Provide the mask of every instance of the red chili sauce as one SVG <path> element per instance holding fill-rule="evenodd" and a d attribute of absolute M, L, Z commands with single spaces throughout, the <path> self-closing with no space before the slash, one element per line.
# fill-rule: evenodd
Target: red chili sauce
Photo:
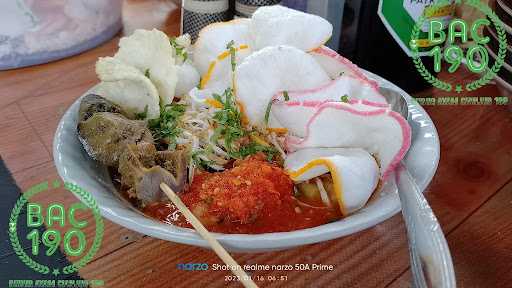
<path fill-rule="evenodd" d="M 200 172 L 194 179 L 188 190 L 180 194 L 180 198 L 209 231 L 224 233 L 234 233 L 253 234 L 290 231 L 319 226 L 340 219 L 341 215 L 339 209 L 305 204 L 293 196 L 293 183 L 283 169 L 264 160 L 263 156 L 257 155 L 244 160 L 236 161 L 233 168 L 225 171 L 216 173 Z M 166 223 L 191 228 L 191 226 L 175 206 L 169 203 L 154 203 L 144 208 L 144 213 Z"/>

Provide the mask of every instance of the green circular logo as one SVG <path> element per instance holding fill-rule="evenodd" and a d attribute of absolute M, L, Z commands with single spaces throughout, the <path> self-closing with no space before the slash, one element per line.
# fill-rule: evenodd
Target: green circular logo
<path fill-rule="evenodd" d="M 67 212 L 62 204 L 50 204 L 47 208 L 46 218 L 47 228 L 45 232 L 41 234 L 39 228 L 45 223 L 42 206 L 37 203 L 28 201 L 34 196 L 50 189 L 48 181 L 46 181 L 30 188 L 18 199 L 11 213 L 9 221 L 9 229 L 8 234 L 14 251 L 21 261 L 30 268 L 42 274 L 47 274 L 51 273 L 56 276 L 60 274 L 70 274 L 75 272 L 86 265 L 94 256 L 99 249 L 103 238 L 104 226 L 103 220 L 96 202 L 92 196 L 86 191 L 73 183 L 65 182 L 64 189 L 69 190 L 82 201 L 71 205 Z M 60 269 L 39 263 L 30 257 L 20 243 L 17 228 L 18 219 L 25 205 L 27 206 L 26 220 L 28 228 L 36 227 L 25 236 L 32 242 L 32 250 L 30 255 L 39 255 L 40 251 L 39 247 L 41 243 L 47 248 L 45 252 L 46 256 L 51 256 L 63 244 L 65 254 L 69 256 L 80 257 L 77 261 Z M 81 229 L 87 226 L 87 220 L 78 221 L 75 217 L 75 213 L 79 210 L 87 211 L 89 208 L 92 213 L 95 221 L 95 236 L 91 246 L 87 252 L 85 252 L 86 243 L 85 236 Z M 61 227 L 65 227 L 66 217 L 71 227 L 65 233 L 51 228 L 52 223 L 57 223 Z M 61 186 L 60 181 L 56 180 L 52 182 L 52 188 L 57 188 Z M 78 243 L 77 247 L 73 247 L 73 243 Z"/>
<path fill-rule="evenodd" d="M 455 45 L 455 38 L 460 37 L 463 44 L 467 41 L 467 25 L 463 19 L 455 19 L 451 21 L 448 27 L 448 37 L 443 30 L 443 22 L 431 19 L 429 22 L 428 42 L 436 46 L 428 52 L 430 56 L 434 57 L 434 70 L 440 73 L 441 65 L 443 58 L 450 66 L 447 71 L 451 73 L 456 72 L 465 59 L 467 68 L 472 72 L 482 74 L 480 78 L 469 83 L 454 83 L 453 85 L 434 76 L 426 68 L 421 59 L 419 51 L 419 35 L 427 19 L 424 12 L 420 17 L 413 28 L 410 45 L 414 64 L 419 73 L 431 84 L 436 88 L 450 92 L 455 90 L 458 94 L 464 91 L 473 91 L 489 83 L 499 71 L 504 62 L 507 51 L 507 41 L 506 34 L 501 21 L 489 6 L 477 0 L 455 0 L 455 4 L 466 4 L 477 9 L 486 15 L 492 22 L 497 32 L 499 44 L 499 50 L 494 65 L 489 69 L 488 64 L 489 56 L 487 51 L 483 45 L 490 41 L 489 37 L 482 37 L 478 35 L 478 28 L 482 26 L 487 26 L 491 23 L 486 19 L 478 19 L 471 26 L 471 35 L 475 41 L 475 45 L 469 48 L 464 56 L 463 49 Z M 429 7 L 430 11 L 440 10 L 451 4 L 447 0 L 442 0 L 435 4 Z M 446 41 L 450 44 L 443 52 L 439 45 Z M 480 56 L 479 62 L 475 60 L 476 54 Z M 437 32 L 438 38 L 434 37 Z"/>

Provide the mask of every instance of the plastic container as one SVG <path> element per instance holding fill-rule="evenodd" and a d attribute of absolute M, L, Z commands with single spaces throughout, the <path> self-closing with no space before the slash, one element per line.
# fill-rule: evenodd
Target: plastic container
<path fill-rule="evenodd" d="M 8 1 L 0 1 L 0 70 L 10 69 L 45 63 L 77 54 L 94 47 L 112 38 L 121 28 L 121 22 L 122 0 L 10 0 Z"/>

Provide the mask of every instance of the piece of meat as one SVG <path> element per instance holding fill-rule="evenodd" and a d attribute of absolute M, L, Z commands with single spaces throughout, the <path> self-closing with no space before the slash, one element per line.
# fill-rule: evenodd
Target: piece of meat
<path fill-rule="evenodd" d="M 121 176 L 121 184 L 128 188 L 128 193 L 140 200 L 143 205 L 158 201 L 166 201 L 167 197 L 159 188 L 160 183 L 165 183 L 172 189 L 177 192 L 181 192 L 185 183 L 186 175 L 186 164 L 182 164 L 186 161 L 186 153 L 179 150 L 173 151 L 157 152 L 155 146 L 151 143 L 146 143 L 142 142 L 136 145 L 134 144 L 129 144 L 120 158 L 118 171 Z"/>
<path fill-rule="evenodd" d="M 125 186 L 130 187 L 134 187 L 138 181 L 138 175 L 143 168 L 148 169 L 156 165 L 155 159 L 157 154 L 155 146 L 151 143 L 142 142 L 138 144 L 129 144 L 120 158 L 119 163 L 118 171 L 121 176 L 121 183 Z"/>
<path fill-rule="evenodd" d="M 226 171 L 215 173 L 200 173 L 196 175 L 190 188 L 182 197 L 184 202 L 200 220 L 209 224 L 213 219 L 219 222 L 223 221 L 236 222 L 243 224 L 251 223 L 257 220 L 266 211 L 277 209 L 283 199 L 290 196 L 293 190 L 293 183 L 283 169 L 266 161 L 265 156 L 261 154 L 235 162 L 235 167 Z"/>
<path fill-rule="evenodd" d="M 181 192 L 183 190 L 187 177 L 187 168 L 188 150 L 175 150 L 171 151 L 167 150 L 168 151 L 158 151 L 155 159 L 157 164 L 163 168 L 171 173 L 174 177 L 176 181 L 175 188 L 171 187 L 177 192 Z"/>
<path fill-rule="evenodd" d="M 168 171 L 159 166 L 154 166 L 148 169 L 143 168 L 140 175 L 139 182 L 136 184 L 135 189 L 136 197 L 142 201 L 143 205 L 154 202 L 161 201 L 167 201 L 167 197 L 160 188 L 160 183 L 165 183 L 175 191 L 179 191 L 177 185 L 176 180 L 172 174 Z"/>
<path fill-rule="evenodd" d="M 125 149 L 127 144 L 135 144 L 140 142 L 153 143 L 153 138 L 144 121 L 130 120 L 120 114 L 107 112 L 97 112 L 85 121 L 79 122 L 78 127 L 79 139 L 89 156 L 103 164 L 109 166 L 117 166 L 120 156 Z"/>
<path fill-rule="evenodd" d="M 94 94 L 89 94 L 84 96 L 80 103 L 79 112 L 79 122 L 85 121 L 91 117 L 94 113 L 101 112 L 107 112 L 123 114 L 123 110 L 117 105 L 106 99 L 98 95 Z"/>

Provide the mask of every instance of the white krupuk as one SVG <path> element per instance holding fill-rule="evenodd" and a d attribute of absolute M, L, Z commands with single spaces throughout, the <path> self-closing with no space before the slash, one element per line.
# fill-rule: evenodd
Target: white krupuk
<path fill-rule="evenodd" d="M 200 81 L 201 77 L 198 71 L 193 64 L 191 59 L 191 55 L 193 54 L 191 42 L 191 38 L 189 34 L 184 34 L 175 38 L 174 42 L 183 50 L 180 54 L 174 46 L 173 49 L 173 57 L 175 61 L 177 73 L 177 79 L 175 96 L 180 98 L 187 94 L 191 89 L 198 86 Z M 182 53 L 186 53 L 185 56 Z"/>
<path fill-rule="evenodd" d="M 210 24 L 202 29 L 195 44 L 194 43 L 193 61 L 201 76 L 205 75 L 208 71 L 211 62 L 217 59 L 217 56 L 226 50 L 229 42 L 233 41 L 235 46 L 244 45 L 250 45 L 249 24 L 252 20 L 248 19 L 237 19 L 230 21 Z"/>
<path fill-rule="evenodd" d="M 310 148 L 297 151 L 288 155 L 284 164 L 285 169 L 289 172 L 295 182 L 301 182 L 309 180 L 327 173 L 330 173 L 333 178 L 334 189 L 341 211 L 345 214 L 353 213 L 363 207 L 377 187 L 379 180 L 379 168 L 374 158 L 367 152 L 361 149 L 325 148 Z M 294 172 L 306 170 L 295 178 Z M 315 161 L 319 164 L 313 166 L 311 161 Z"/>
<path fill-rule="evenodd" d="M 385 178 L 394 167 L 404 156 L 410 145 L 411 139 L 410 128 L 405 119 L 398 114 L 386 108 L 380 108 L 368 105 L 354 105 L 346 103 L 336 103 L 330 102 L 317 107 L 317 111 L 307 124 L 305 137 L 289 139 L 289 149 L 294 150 L 316 147 L 329 147 L 362 148 L 378 158 L 381 169 L 381 177 Z"/>
<path fill-rule="evenodd" d="M 139 70 L 115 58 L 109 57 L 99 58 L 96 64 L 96 72 L 101 82 L 98 86 L 95 92 L 132 113 L 143 113 L 147 106 L 147 117 L 150 119 L 158 118 L 160 113 L 158 92 L 152 82 Z"/>
<path fill-rule="evenodd" d="M 234 76 L 237 72 L 233 72 L 231 57 L 228 50 L 224 50 L 216 59 L 213 68 L 209 74 L 203 76 L 203 80 L 201 84 L 201 89 L 210 89 L 215 91 L 215 93 L 222 94 L 227 88 L 232 87 Z M 242 61 L 253 52 L 249 49 L 247 45 L 237 46 L 235 45 L 236 52 L 235 53 L 235 65 L 244 62 Z"/>
<path fill-rule="evenodd" d="M 170 104 L 174 98 L 177 80 L 177 73 L 175 65 L 175 61 L 173 57 L 173 49 L 167 35 L 159 30 L 154 29 L 152 30 L 137 30 L 130 36 L 121 38 L 118 51 L 114 57 L 126 63 L 135 67 L 145 74 L 149 74 L 149 78 L 153 82 L 159 93 L 162 104 Z"/>
<path fill-rule="evenodd" d="M 197 70 L 189 61 L 185 61 L 180 65 L 176 65 L 177 75 L 178 80 L 176 86 L 176 93 L 175 93 L 177 97 L 181 97 L 187 93 L 192 89 L 198 85 L 200 80 L 200 76 Z"/>
<path fill-rule="evenodd" d="M 242 105 L 250 123 L 256 126 L 263 126 L 265 121 L 265 114 L 269 102 L 276 93 L 286 90 L 298 90 L 314 88 L 327 83 L 331 80 L 319 64 L 308 54 L 296 48 L 289 46 L 271 46 L 263 49 L 252 54 L 243 61 L 238 67 L 235 79 L 236 95 Z"/>
<path fill-rule="evenodd" d="M 314 15 L 305 13 L 278 5 L 262 7 L 256 10 L 252 17 L 252 22 L 250 26 L 253 45 L 253 50 L 258 50 L 268 46 L 287 45 L 295 47 L 304 51 L 309 51 L 319 47 L 328 41 L 332 35 L 333 27 L 328 21 L 321 17 Z"/>

